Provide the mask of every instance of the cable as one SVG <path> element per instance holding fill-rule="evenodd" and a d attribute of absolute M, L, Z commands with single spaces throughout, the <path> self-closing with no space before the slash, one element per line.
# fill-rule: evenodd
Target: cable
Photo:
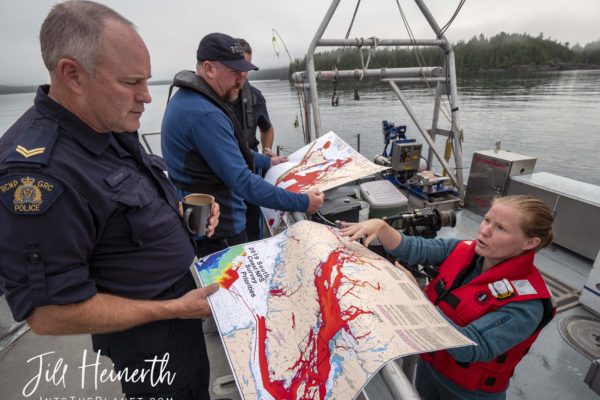
<path fill-rule="evenodd" d="M 447 101 L 437 93 L 434 95 L 428 79 L 422 74 L 427 87 L 432 97 L 439 96 L 441 105 L 440 110 L 447 121 L 452 125 L 453 118 L 452 114 L 455 110 L 450 110 L 449 104 L 451 104 L 450 91 L 448 86 L 450 81 L 450 73 L 446 61 L 444 62 L 446 79 L 446 95 Z M 453 15 L 450 19 L 440 30 L 438 37 L 439 40 L 449 27 L 460 11 L 466 0 L 461 0 Z M 399 2 L 399 0 L 396 0 L 397 5 L 403 21 L 412 42 L 416 43 L 413 32 L 410 27 Z M 415 45 L 415 53 L 417 62 L 419 67 L 423 68 L 423 64 L 425 64 L 425 60 L 420 52 L 419 47 Z M 459 145 L 462 149 L 463 131 L 454 133 L 459 135 Z M 451 144 L 452 155 L 455 155 L 454 143 Z M 449 55 L 447 51 L 445 55 Z"/>
<path fill-rule="evenodd" d="M 426 64 L 424 58 L 420 52 L 419 48 L 416 44 L 416 40 L 401 6 L 399 0 L 395 0 L 397 5 L 402 19 L 405 27 L 409 36 L 409 38 L 414 45 L 416 61 L 422 70 L 425 64 Z M 441 103 L 443 107 L 440 110 L 447 121 L 451 124 L 451 120 L 450 111 L 448 105 L 443 101 L 443 97 Z M 421 75 L 424 80 L 427 88 L 431 96 L 435 99 L 435 95 L 428 79 L 424 74 Z"/>
<path fill-rule="evenodd" d="M 439 34 L 438 35 L 438 39 L 441 38 L 454 20 L 460 11 L 466 0 L 460 0 L 460 2 L 451 18 L 450 19 L 440 30 Z"/>
<path fill-rule="evenodd" d="M 331 102 L 334 107 L 339 106 L 339 96 L 336 96 L 337 84 L 337 77 L 338 65 L 340 61 L 346 46 L 342 46 L 341 50 L 339 52 L 334 65 L 333 68 L 336 74 L 333 81 L 333 92 Z M 345 36 L 345 39 L 348 39 L 354 23 L 361 1 L 362 0 L 358 0 L 350 23 Z"/>
<path fill-rule="evenodd" d="M 302 94 L 297 84 L 293 84 L 296 88 L 299 105 L 300 112 L 304 114 L 304 118 L 301 118 L 302 129 L 304 138 L 306 139 L 308 135 L 307 130 L 305 127 L 304 121 L 307 115 L 306 99 L 304 95 L 304 90 L 302 90 Z M 291 65 L 295 65 L 289 51 L 283 39 L 279 33 L 276 29 L 272 28 L 272 41 L 274 49 L 278 58 L 279 58 L 279 54 L 278 50 L 276 46 L 276 39 L 275 35 L 276 33 L 283 45 Z M 304 77 L 301 85 L 304 87 Z M 291 73 L 296 72 L 295 70 Z M 309 123 L 309 121 L 306 122 Z"/>
<path fill-rule="evenodd" d="M 327 224 L 334 227 L 338 227 L 338 225 L 333 222 L 330 221 L 326 218 L 317 210 L 316 213 L 319 218 L 320 218 Z"/>

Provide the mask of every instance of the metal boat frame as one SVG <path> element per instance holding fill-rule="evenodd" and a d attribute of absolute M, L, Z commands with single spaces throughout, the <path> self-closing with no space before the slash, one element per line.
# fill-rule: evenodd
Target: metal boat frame
<path fill-rule="evenodd" d="M 312 125 L 317 138 L 323 134 L 318 100 L 317 81 L 341 78 L 361 79 L 365 77 L 378 77 L 389 84 L 429 146 L 427 161 L 427 168 L 432 170 L 433 156 L 438 160 L 457 189 L 461 200 L 464 199 L 465 190 L 463 177 L 462 154 L 462 132 L 460 125 L 454 50 L 444 35 L 440 27 L 422 0 L 414 0 L 437 37 L 433 39 L 379 39 L 375 37 L 350 39 L 323 39 L 323 35 L 342 0 L 333 0 L 308 48 L 306 59 L 306 71 L 295 72 L 292 77 L 297 86 L 303 89 L 306 98 L 304 120 L 307 131 L 305 137 L 310 143 Z M 363 62 L 363 69 L 340 71 L 335 70 L 325 71 L 315 71 L 315 51 L 317 47 L 333 47 L 355 47 L 402 46 L 407 47 L 416 46 L 439 47 L 443 50 L 445 61 L 443 67 L 394 68 L 367 69 Z M 398 86 L 398 84 L 436 82 L 436 90 L 432 127 L 428 131 L 421 124 Z M 449 137 L 452 142 L 455 165 L 453 169 L 435 147 L 435 139 L 437 135 Z M 440 107 L 443 95 L 448 95 L 450 104 L 451 125 L 449 130 L 438 128 Z"/>
<path fill-rule="evenodd" d="M 305 105 L 304 120 L 306 143 L 311 141 L 313 125 L 316 139 L 323 134 L 318 98 L 317 81 L 324 81 L 342 79 L 361 79 L 365 77 L 378 77 L 384 82 L 388 82 L 391 88 L 428 144 L 427 168 L 431 170 L 434 155 L 457 189 L 461 200 L 464 199 L 465 192 L 462 161 L 462 131 L 460 126 L 454 50 L 438 24 L 422 0 L 414 0 L 437 37 L 433 39 L 381 39 L 374 37 L 366 38 L 324 39 L 323 35 L 342 0 L 333 0 L 308 48 L 306 59 L 306 70 L 293 73 L 292 78 L 298 88 L 304 90 Z M 417 46 L 440 47 L 444 53 L 444 66 L 438 67 L 384 68 L 368 69 L 368 61 L 362 63 L 363 69 L 315 71 L 315 50 L 319 47 L 341 47 L 361 48 L 367 46 L 373 49 L 379 46 L 402 46 L 406 47 Z M 412 384 L 415 368 L 416 355 L 402 358 L 400 365 L 395 361 L 389 362 L 380 370 L 379 375 L 393 397 L 399 399 L 421 399 Z M 408 83 L 429 83 L 436 83 L 436 90 L 431 130 L 426 130 L 417 118 L 398 85 Z M 435 147 L 435 140 L 438 135 L 447 136 L 452 142 L 455 165 L 453 169 Z M 451 112 L 450 129 L 446 130 L 438 127 L 441 104 L 443 95 L 448 95 Z M 365 388 L 358 397 L 369 399 L 369 393 Z"/>

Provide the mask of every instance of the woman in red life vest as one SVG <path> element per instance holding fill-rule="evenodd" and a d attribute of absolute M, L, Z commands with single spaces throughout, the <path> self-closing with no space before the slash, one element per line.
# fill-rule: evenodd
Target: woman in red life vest
<path fill-rule="evenodd" d="M 535 252 L 551 243 L 553 238 L 553 215 L 549 208 L 540 200 L 530 196 L 518 196 L 497 198 L 480 225 L 476 240 L 463 240 L 438 238 L 430 239 L 403 235 L 378 218 L 355 224 L 345 224 L 342 234 L 353 240 L 363 237 L 365 247 L 376 237 L 390 254 L 408 264 L 430 264 L 438 267 L 438 275 L 423 289 L 426 295 L 458 330 L 478 345 L 469 346 L 421 355 L 418 365 L 415 386 L 425 400 L 450 399 L 505 399 L 509 381 L 517 364 L 527 352 L 544 326 L 552 319 L 554 312 L 551 295 L 541 275 L 533 263 Z M 400 264 L 395 265 L 412 277 Z"/>

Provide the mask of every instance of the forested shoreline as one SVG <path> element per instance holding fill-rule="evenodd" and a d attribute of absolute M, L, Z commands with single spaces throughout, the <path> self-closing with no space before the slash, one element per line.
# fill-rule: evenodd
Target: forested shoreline
<path fill-rule="evenodd" d="M 482 34 L 467 41 L 459 41 L 453 44 L 456 68 L 459 73 L 511 71 L 536 71 L 590 69 L 600 69 L 600 39 L 583 45 L 564 43 L 545 37 L 542 33 L 535 37 L 525 34 L 503 32 L 488 39 Z M 411 67 L 420 65 L 435 66 L 443 66 L 443 53 L 440 48 L 430 47 L 410 48 L 403 47 L 391 48 L 379 47 L 371 56 L 369 68 Z M 315 54 L 315 70 L 345 70 L 360 69 L 362 64 L 358 48 L 340 48 Z M 265 69 L 250 73 L 250 80 L 289 79 L 293 72 L 304 70 L 306 57 L 292 61 L 288 67 Z M 16 86 L 0 85 L 0 94 L 22 93 L 35 91 L 36 86 Z M 171 80 L 159 80 L 150 82 L 151 85 L 169 84 Z M 363 60 L 367 61 L 367 48 L 363 48 Z"/>
<path fill-rule="evenodd" d="M 460 72 L 532 71 L 587 69 L 600 69 L 600 39 L 582 46 L 578 44 L 571 46 L 568 42 L 562 43 L 546 37 L 541 34 L 536 37 L 526 34 L 508 34 L 503 32 L 488 39 L 482 34 L 467 41 L 460 41 L 453 44 L 456 68 Z M 419 65 L 436 66 L 443 65 L 443 52 L 440 48 L 430 47 L 416 49 L 403 47 L 391 48 L 377 48 L 369 63 L 369 68 L 414 67 Z M 359 51 L 355 48 L 347 48 L 320 52 L 315 55 L 315 70 L 348 70 L 361 68 L 362 63 Z M 294 60 L 290 65 L 287 72 L 289 77 L 293 72 L 305 69 L 306 57 Z M 363 49 L 363 60 L 367 61 L 367 50 Z"/>

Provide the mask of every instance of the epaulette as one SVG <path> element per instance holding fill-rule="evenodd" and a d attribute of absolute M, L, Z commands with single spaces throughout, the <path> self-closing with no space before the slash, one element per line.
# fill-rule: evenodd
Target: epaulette
<path fill-rule="evenodd" d="M 55 121 L 45 119 L 33 121 L 13 143 L 13 149 L 8 154 L 5 160 L 7 163 L 32 164 L 36 164 L 40 167 L 46 166 L 49 162 L 53 149 L 59 134 L 58 125 Z"/>

